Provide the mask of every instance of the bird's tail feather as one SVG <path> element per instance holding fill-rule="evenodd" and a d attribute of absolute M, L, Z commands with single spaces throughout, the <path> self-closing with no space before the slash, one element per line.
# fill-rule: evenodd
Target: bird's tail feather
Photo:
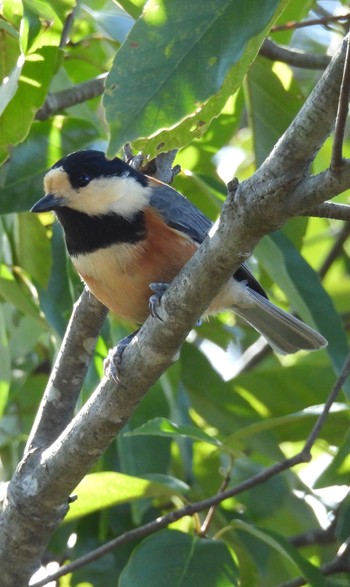
<path fill-rule="evenodd" d="M 321 335 L 313 329 L 295 317 L 279 308 L 258 293 L 253 290 L 249 290 L 249 295 L 251 302 L 246 308 L 233 306 L 232 308 L 237 315 L 242 318 L 264 336 L 275 352 L 282 354 L 291 354 L 301 350 L 319 350 L 327 345 L 327 340 Z"/>

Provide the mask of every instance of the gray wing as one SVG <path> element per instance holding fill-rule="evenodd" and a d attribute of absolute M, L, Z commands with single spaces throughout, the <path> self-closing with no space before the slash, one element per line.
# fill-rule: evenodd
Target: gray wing
<path fill-rule="evenodd" d="M 186 198 L 181 194 L 166 184 L 160 184 L 150 181 L 152 189 L 150 200 L 150 205 L 158 210 L 168 225 L 173 228 L 182 232 L 199 244 L 203 242 L 213 224 L 203 213 Z M 239 281 L 246 281 L 249 287 L 267 299 L 266 293 L 251 272 L 247 265 L 243 262 L 233 276 Z"/>
<path fill-rule="evenodd" d="M 166 184 L 154 185 L 153 183 L 150 201 L 150 205 L 158 210 L 168 225 L 175 229 L 184 233 L 198 243 L 202 243 L 209 231 L 213 223 L 195 206 L 181 194 Z"/>

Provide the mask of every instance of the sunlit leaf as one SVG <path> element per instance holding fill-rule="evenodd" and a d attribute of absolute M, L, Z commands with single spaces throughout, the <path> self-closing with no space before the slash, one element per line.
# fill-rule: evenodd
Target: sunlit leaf
<path fill-rule="evenodd" d="M 71 507 L 64 521 L 69 521 L 105 508 L 131 502 L 140 499 L 156 497 L 163 497 L 170 498 L 175 495 L 179 495 L 179 485 L 176 491 L 168 485 L 148 480 L 130 476 L 119 473 L 106 471 L 98 473 L 91 473 L 84 478 L 75 490 L 78 498 Z"/>
<path fill-rule="evenodd" d="M 263 4 L 257 0 L 242 4 L 239 0 L 212 0 L 204 3 L 200 0 L 190 4 L 186 0 L 155 2 L 151 0 L 131 31 L 126 42 L 118 53 L 106 82 L 104 104 L 111 133 L 108 153 L 113 156 L 125 142 L 147 137 L 147 141 L 138 144 L 146 153 L 155 152 L 157 145 L 161 143 L 164 150 L 184 145 L 204 132 L 214 116 L 218 115 L 227 100 L 239 87 L 250 64 L 255 57 L 266 31 L 285 3 L 274 0 L 266 0 Z M 192 15 L 196 12 L 196 27 L 193 26 Z M 172 133 L 158 131 L 172 128 Z M 173 128 L 180 124 L 178 131 Z M 155 134 L 155 139 L 148 140 Z"/>
<path fill-rule="evenodd" d="M 31 127 L 36 112 L 45 100 L 49 84 L 54 73 L 57 54 L 57 47 L 44 47 L 34 54 L 27 56 L 21 72 L 21 76 L 18 84 L 18 88 L 13 98 L 4 111 L 0 119 L 0 161 L 3 162 L 8 157 L 9 149 L 25 139 Z"/>

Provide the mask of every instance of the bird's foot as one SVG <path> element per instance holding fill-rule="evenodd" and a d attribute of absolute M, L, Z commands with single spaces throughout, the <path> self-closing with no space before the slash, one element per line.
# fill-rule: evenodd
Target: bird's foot
<path fill-rule="evenodd" d="M 162 296 L 168 288 L 168 284 L 164 283 L 153 282 L 149 284 L 150 289 L 155 293 L 149 298 L 149 306 L 150 314 L 154 317 L 158 318 L 160 321 L 165 322 L 161 317 L 158 312 L 158 308 L 159 308 Z"/>
<path fill-rule="evenodd" d="M 107 378 L 111 378 L 115 383 L 123 385 L 120 379 L 119 375 L 121 370 L 122 356 L 126 348 L 135 336 L 139 330 L 136 330 L 130 334 L 119 341 L 116 347 L 110 349 L 106 358 L 104 361 L 104 373 Z"/>

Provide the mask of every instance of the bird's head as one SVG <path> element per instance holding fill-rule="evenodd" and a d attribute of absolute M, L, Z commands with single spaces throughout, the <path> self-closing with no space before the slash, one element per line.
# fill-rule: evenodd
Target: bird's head
<path fill-rule="evenodd" d="M 102 151 L 91 150 L 73 152 L 61 159 L 48 171 L 44 179 L 45 196 L 32 207 L 31 212 L 57 211 L 61 208 L 69 208 L 86 214 L 90 216 L 100 216 L 108 214 L 117 214 L 126 218 L 130 218 L 145 207 L 148 201 L 151 189 L 148 185 L 147 177 L 137 171 L 117 157 L 113 159 L 107 159 Z"/>

